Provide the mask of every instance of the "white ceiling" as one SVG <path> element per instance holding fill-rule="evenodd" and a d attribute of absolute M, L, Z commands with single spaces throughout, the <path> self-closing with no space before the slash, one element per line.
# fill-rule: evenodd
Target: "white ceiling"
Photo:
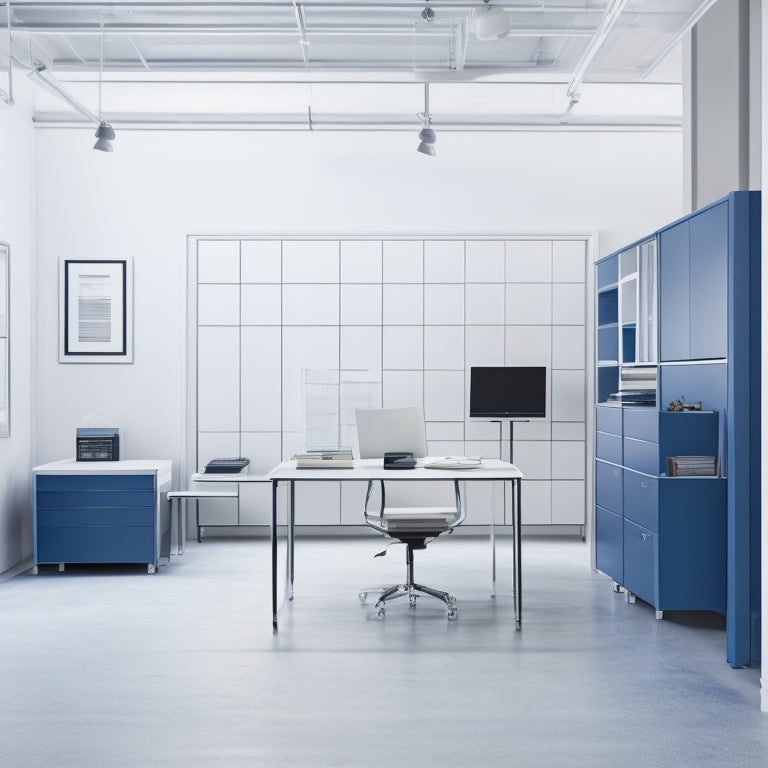
<path fill-rule="evenodd" d="M 10 32 L 0 31 L 0 67 L 7 68 L 10 47 L 14 78 L 42 65 L 90 111 L 98 111 L 100 61 L 102 72 L 102 112 L 115 126 L 210 123 L 269 128 L 401 128 L 414 126 L 425 109 L 426 81 L 433 126 L 445 129 L 574 128 L 595 127 L 680 128 L 680 38 L 715 0 L 520 0 L 492 3 L 508 12 L 511 32 L 501 40 L 481 41 L 474 34 L 476 16 L 484 11 L 483 1 L 423 0 L 419 2 L 263 1 L 218 3 L 156 2 L 47 2 L 33 0 L 0 4 L 0 28 L 10 23 Z M 61 101 L 36 88 L 36 122 L 77 122 L 83 118 Z M 425 8 L 433 12 L 431 21 L 422 17 Z"/>

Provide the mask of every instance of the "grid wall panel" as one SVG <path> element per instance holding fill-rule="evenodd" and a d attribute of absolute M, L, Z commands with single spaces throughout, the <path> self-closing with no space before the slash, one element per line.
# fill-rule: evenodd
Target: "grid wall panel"
<path fill-rule="evenodd" d="M 197 297 L 197 325 L 192 329 L 197 347 L 197 466 L 219 455 L 246 455 L 258 473 L 305 448 L 307 423 L 306 384 L 307 371 L 379 382 L 375 407 L 424 406 L 430 453 L 511 458 L 527 476 L 523 484 L 523 524 L 584 524 L 586 483 L 586 274 L 588 251 L 586 239 L 539 238 L 503 239 L 247 238 L 243 240 L 209 237 L 198 239 L 197 269 L 190 274 Z M 540 365 L 547 366 L 547 418 L 502 424 L 468 418 L 471 366 Z M 300 524 L 339 525 L 359 524 L 363 489 L 320 484 L 306 489 L 307 511 L 296 510 Z M 257 485 L 240 496 L 239 509 L 200 509 L 206 525 L 224 524 L 267 525 L 271 495 Z M 468 524 L 510 523 L 503 487 L 489 486 L 467 492 Z"/>

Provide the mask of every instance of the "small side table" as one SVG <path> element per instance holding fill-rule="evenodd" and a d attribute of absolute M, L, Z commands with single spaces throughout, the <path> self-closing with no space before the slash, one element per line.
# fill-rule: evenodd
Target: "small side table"
<path fill-rule="evenodd" d="M 186 501 L 193 498 L 196 502 L 198 541 L 201 541 L 199 521 L 199 499 L 226 498 L 238 498 L 238 491 L 226 491 L 188 490 L 186 491 L 172 491 L 167 494 L 168 501 L 172 506 L 174 500 L 177 500 L 177 555 L 182 555 L 184 550 L 184 543 L 186 531 L 185 519 Z"/>

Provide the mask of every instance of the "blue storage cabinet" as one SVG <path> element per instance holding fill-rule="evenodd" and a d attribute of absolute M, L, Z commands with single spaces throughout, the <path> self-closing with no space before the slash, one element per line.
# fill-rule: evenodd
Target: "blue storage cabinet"
<path fill-rule="evenodd" d="M 727 358 L 728 250 L 728 219 L 730 202 L 727 198 L 662 231 L 659 236 L 659 303 L 660 325 L 660 362 L 718 359 Z"/>
<path fill-rule="evenodd" d="M 63 461 L 34 468 L 34 571 L 44 564 L 58 564 L 61 571 L 66 563 L 146 563 L 149 572 L 154 573 L 158 565 L 170 559 L 170 512 L 165 495 L 171 485 L 171 462 L 85 462 Z"/>
<path fill-rule="evenodd" d="M 597 385 L 600 401 L 604 400 L 611 392 L 615 392 L 618 387 L 619 371 L 619 328 L 618 305 L 618 277 L 619 261 L 618 254 L 598 262 L 597 269 L 597 305 L 596 309 L 597 327 L 596 357 L 597 363 Z"/>
<path fill-rule="evenodd" d="M 656 408 L 621 409 L 621 432 L 615 415 L 601 417 L 607 396 L 618 389 L 600 361 L 600 294 L 609 292 L 618 257 L 625 249 L 596 263 L 597 318 L 595 521 L 597 566 L 627 589 L 660 609 L 708 609 L 727 615 L 727 659 L 735 668 L 759 659 L 760 645 L 760 192 L 735 192 L 655 232 L 658 258 L 658 355 Z M 720 457 L 720 478 L 667 478 L 666 456 L 700 453 Z M 601 462 L 621 468 L 621 510 L 603 506 L 615 503 L 616 477 L 597 468 Z M 665 410 L 669 402 L 682 398 L 712 412 L 672 413 Z M 616 515 L 621 519 L 622 540 L 619 547 Z M 620 462 L 616 438 L 621 435 Z"/>
<path fill-rule="evenodd" d="M 717 455 L 719 440 L 719 414 L 715 412 L 661 412 L 651 407 L 623 408 L 611 405 L 598 405 L 596 411 L 595 511 L 597 568 L 611 577 L 617 586 L 625 589 L 631 602 L 636 595 L 655 607 L 658 618 L 667 610 L 710 610 L 725 614 L 726 608 L 726 479 L 717 477 L 666 477 L 666 460 L 669 455 Z"/>

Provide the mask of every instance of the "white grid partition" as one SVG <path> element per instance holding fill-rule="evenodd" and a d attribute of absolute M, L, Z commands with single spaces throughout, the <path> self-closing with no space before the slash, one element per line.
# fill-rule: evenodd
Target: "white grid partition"
<path fill-rule="evenodd" d="M 199 467 L 215 456 L 244 455 L 251 459 L 253 471 L 262 472 L 304 448 L 306 420 L 303 377 L 306 371 L 332 371 L 351 381 L 360 370 L 380 381 L 381 407 L 424 406 L 430 455 L 476 455 L 509 458 L 508 424 L 500 441 L 500 424 L 468 419 L 469 373 L 471 366 L 545 365 L 548 372 L 547 419 L 514 424 L 514 461 L 527 476 L 523 488 L 523 523 L 585 525 L 586 474 L 586 329 L 588 238 L 249 238 L 199 237 L 190 239 L 190 293 L 197 305 L 190 313 L 190 347 L 196 360 L 196 407 L 190 429 L 197 442 L 188 464 Z M 324 482 L 299 484 L 296 522 L 314 525 L 359 524 L 364 489 Z M 202 508 L 201 519 L 208 525 L 267 525 L 271 503 L 268 485 L 243 485 L 239 505 Z M 468 524 L 505 523 L 502 491 L 478 485 L 467 489 Z"/>

